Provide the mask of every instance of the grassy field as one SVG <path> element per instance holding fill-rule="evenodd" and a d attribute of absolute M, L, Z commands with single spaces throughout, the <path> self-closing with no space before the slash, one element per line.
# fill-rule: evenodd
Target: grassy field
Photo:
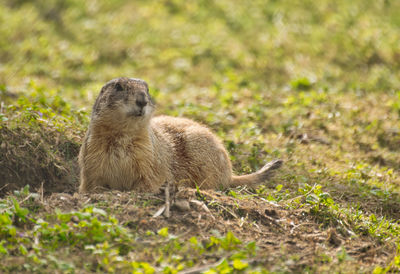
<path fill-rule="evenodd" d="M 314 273 L 383 273 L 400 271 L 400 75 L 400 2 L 395 0 L 281 1 L 191 1 L 169 0 L 156 1 L 0 0 L 0 272 L 81 273 L 92 272 L 181 273 L 286 273 L 291 272 Z M 279 157 L 286 162 L 271 181 L 255 189 L 244 188 L 210 191 L 179 189 L 170 218 L 152 217 L 164 203 L 164 194 L 110 193 L 83 195 L 75 193 L 79 184 L 76 157 L 88 124 L 92 105 L 102 85 L 109 80 L 121 76 L 140 78 L 147 81 L 157 104 L 157 114 L 188 117 L 207 125 L 225 142 L 237 175 L 255 171 L 268 161 Z"/>

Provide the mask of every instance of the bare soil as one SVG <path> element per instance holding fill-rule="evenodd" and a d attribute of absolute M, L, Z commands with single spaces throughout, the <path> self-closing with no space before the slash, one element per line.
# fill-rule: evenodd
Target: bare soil
<path fill-rule="evenodd" d="M 20 189 L 26 185 L 30 185 L 31 191 L 37 191 L 42 188 L 46 195 L 57 192 L 74 193 L 78 183 L 78 168 L 76 159 L 79 152 L 79 145 L 77 141 L 80 137 L 69 138 L 54 129 L 48 128 L 41 130 L 39 129 L 33 132 L 28 128 L 12 128 L 2 127 L 0 130 L 0 197 L 11 191 Z"/>
<path fill-rule="evenodd" d="M 320 271 L 329 271 L 332 267 L 346 272 L 359 271 L 370 271 L 377 265 L 387 264 L 392 258 L 394 253 L 394 247 L 380 243 L 376 239 L 366 236 L 356 236 L 335 227 L 322 225 L 307 209 L 289 209 L 257 197 L 249 196 L 248 198 L 238 199 L 217 191 L 199 191 L 192 189 L 182 189 L 173 195 L 172 205 L 169 219 L 163 216 L 153 217 L 156 212 L 164 205 L 164 193 L 156 194 L 139 194 L 113 191 L 101 194 L 82 195 L 77 193 L 72 195 L 64 193 L 55 193 L 45 199 L 46 210 L 51 211 L 56 207 L 64 211 L 77 210 L 89 204 L 96 204 L 106 210 L 114 213 L 119 221 L 138 233 L 143 233 L 149 230 L 156 232 L 163 227 L 168 227 L 171 233 L 185 239 L 195 236 L 199 239 L 205 240 L 214 235 L 216 230 L 222 235 L 231 230 L 236 237 L 245 242 L 255 241 L 258 248 L 257 254 L 251 262 L 263 265 L 273 271 L 302 271 L 311 266 Z M 215 263 L 220 258 L 209 258 L 206 264 Z M 342 258 L 339 254 L 347 254 L 347 258 Z M 349 260 L 348 264 L 337 260 Z"/>

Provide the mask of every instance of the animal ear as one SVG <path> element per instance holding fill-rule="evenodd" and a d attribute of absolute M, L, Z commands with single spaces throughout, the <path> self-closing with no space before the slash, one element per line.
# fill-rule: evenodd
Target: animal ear
<path fill-rule="evenodd" d="M 120 83 L 116 83 L 115 86 L 115 90 L 118 91 L 123 91 L 124 90 Z"/>
<path fill-rule="evenodd" d="M 146 88 L 146 92 L 150 101 L 154 106 L 155 104 L 155 102 L 153 98 L 150 94 L 148 85 L 145 81 L 144 83 Z"/>

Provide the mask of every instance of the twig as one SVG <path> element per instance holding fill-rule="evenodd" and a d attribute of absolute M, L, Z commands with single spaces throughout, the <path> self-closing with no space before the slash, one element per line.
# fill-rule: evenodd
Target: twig
<path fill-rule="evenodd" d="M 161 215 L 165 210 L 166 206 L 164 205 L 151 217 L 155 218 Z"/>
<path fill-rule="evenodd" d="M 267 200 L 267 199 L 260 197 L 260 201 L 261 199 L 262 201 L 267 203 L 272 206 L 277 207 L 281 207 L 279 205 L 274 202 L 270 201 Z"/>
<path fill-rule="evenodd" d="M 235 218 L 238 219 L 238 216 L 232 211 L 222 205 L 218 203 L 216 203 L 217 206 L 221 208 L 227 212 Z"/>
<path fill-rule="evenodd" d="M 209 213 L 213 220 L 215 220 L 215 218 L 207 206 L 203 203 L 197 200 L 192 199 L 191 201 L 190 199 L 190 202 L 195 204 L 199 206 L 205 211 L 208 213 Z"/>
<path fill-rule="evenodd" d="M 290 231 L 290 234 L 293 234 L 294 230 L 301 226 L 312 225 L 313 225 L 315 224 L 310 222 L 308 223 L 301 223 L 297 225 L 292 224 L 294 225 L 293 226 Z"/>
<path fill-rule="evenodd" d="M 44 201 L 44 190 L 43 185 L 44 187 L 44 180 L 43 182 L 42 180 L 40 189 L 41 199 L 42 204 Z"/>
<path fill-rule="evenodd" d="M 22 179 L 21 178 L 17 172 L 10 167 L 6 165 L 5 166 L 5 167 L 12 171 L 18 178 L 18 179 Z"/>
<path fill-rule="evenodd" d="M 6 184 L 0 188 L 0 191 L 7 187 L 9 184 L 8 183 Z"/>

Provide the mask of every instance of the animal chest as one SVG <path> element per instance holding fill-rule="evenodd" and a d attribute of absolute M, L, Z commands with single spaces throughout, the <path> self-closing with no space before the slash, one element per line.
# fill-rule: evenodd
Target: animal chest
<path fill-rule="evenodd" d="M 98 178 L 99 182 L 106 187 L 121 190 L 129 190 L 134 189 L 137 184 L 140 184 L 140 181 L 143 177 L 140 164 L 137 160 L 137 156 L 139 155 L 138 151 L 134 151 L 134 146 L 127 144 L 117 144 L 106 146 L 99 152 L 95 160 L 95 166 L 93 167 L 97 169 Z"/>

